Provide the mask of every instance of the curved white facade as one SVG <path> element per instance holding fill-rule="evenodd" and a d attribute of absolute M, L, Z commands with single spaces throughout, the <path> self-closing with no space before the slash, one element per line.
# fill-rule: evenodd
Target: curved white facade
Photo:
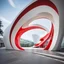
<path fill-rule="evenodd" d="M 37 1 L 33 1 L 33 2 L 29 4 L 31 5 L 29 5 L 22 11 L 21 12 L 19 15 L 12 24 L 11 23 L 9 27 L 7 27 L 6 31 L 5 29 L 4 38 L 4 43 L 7 49 L 13 49 L 20 50 L 24 50 L 20 45 L 19 41 L 20 43 L 19 39 L 22 34 L 25 34 L 23 33 L 28 31 L 29 30 L 34 29 L 38 28 L 36 29 L 41 29 L 47 31 L 49 35 L 46 36 L 43 42 L 47 40 L 51 40 L 47 43 L 49 44 L 43 49 L 46 50 L 57 50 L 58 49 L 58 45 L 61 43 L 57 41 L 60 41 L 58 40 L 60 28 L 59 29 L 60 24 L 58 23 L 60 23 L 59 18 L 59 14 L 58 10 L 54 4 L 50 1 L 46 1 L 38 0 Z M 50 20 L 51 22 L 52 27 L 51 28 L 50 32 L 49 33 L 46 29 L 46 27 L 38 25 L 30 26 L 31 27 L 28 26 L 32 21 L 36 19 L 40 19 L 41 18 L 46 18 Z M 39 43 L 38 45 L 40 45 Z"/>

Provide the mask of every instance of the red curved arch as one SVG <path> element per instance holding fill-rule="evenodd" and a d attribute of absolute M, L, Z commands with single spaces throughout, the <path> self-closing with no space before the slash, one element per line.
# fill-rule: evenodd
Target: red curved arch
<path fill-rule="evenodd" d="M 33 3 L 29 6 L 22 12 L 20 14 L 17 18 L 13 24 L 11 28 L 9 37 L 10 41 L 10 44 L 12 47 L 13 48 L 11 40 L 11 36 L 15 26 L 16 26 L 17 23 L 20 19 L 21 18 L 28 12 L 34 8 L 38 6 L 45 5 L 49 6 L 54 9 L 57 13 L 58 15 L 58 11 L 56 7 L 51 1 L 47 0 L 37 0 L 37 1 Z M 16 42 L 16 39 L 15 40 Z"/>
<path fill-rule="evenodd" d="M 53 37 L 54 33 L 54 27 L 52 23 L 52 27 L 50 33 L 49 39 L 50 39 L 47 45 L 44 49 L 44 50 L 48 50 L 49 49 L 52 42 Z"/>
<path fill-rule="evenodd" d="M 48 50 L 52 42 L 54 31 L 54 27 L 52 23 L 52 26 L 50 32 L 45 35 L 45 36 L 40 39 L 41 42 L 37 44 L 35 44 L 35 47 L 43 47 L 44 43 L 45 44 L 48 39 L 49 39 L 47 46 L 45 46 L 44 50 Z"/>
<path fill-rule="evenodd" d="M 22 50 L 24 50 L 20 45 L 19 40 L 20 42 L 20 37 L 26 32 L 33 29 L 41 29 L 47 31 L 43 28 L 38 26 L 29 26 L 31 27 L 23 28 L 21 27 L 17 33 L 15 39 L 15 43 L 18 48 Z"/>

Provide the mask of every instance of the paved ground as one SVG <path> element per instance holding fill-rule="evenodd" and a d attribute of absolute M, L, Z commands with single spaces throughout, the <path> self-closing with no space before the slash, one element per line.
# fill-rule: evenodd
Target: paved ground
<path fill-rule="evenodd" d="M 0 49 L 0 64 L 64 64 L 63 60 L 62 59 L 60 59 L 60 61 L 58 61 L 58 58 L 57 59 L 52 57 L 48 57 L 48 56 L 42 54 L 38 54 L 38 53 L 46 53 L 49 54 L 49 52 L 42 52 L 42 51 L 38 51 L 36 54 L 35 51 L 34 52 L 32 51 L 32 52 L 26 52 L 26 51 L 14 51 L 14 50 L 5 50 L 5 49 Z M 50 54 L 52 54 L 51 52 Z M 63 53 L 62 55 L 64 55 Z M 63 58 L 61 57 L 61 58 Z M 55 53 L 56 54 L 56 53 Z"/>

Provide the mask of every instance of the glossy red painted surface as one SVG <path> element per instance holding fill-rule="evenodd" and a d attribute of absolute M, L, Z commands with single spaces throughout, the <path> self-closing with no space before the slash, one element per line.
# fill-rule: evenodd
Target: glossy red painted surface
<path fill-rule="evenodd" d="M 49 37 L 49 41 L 47 45 L 44 49 L 44 50 L 48 50 L 50 47 L 51 46 L 54 33 L 54 27 L 52 23 L 52 26 Z"/>
<path fill-rule="evenodd" d="M 50 32 L 46 34 L 44 37 L 42 37 L 40 40 L 41 42 L 37 44 L 35 44 L 35 47 L 40 47 L 43 48 L 44 44 L 46 44 L 46 41 L 48 41 L 46 46 L 44 47 L 44 50 L 48 50 L 52 42 L 52 39 L 53 39 L 53 34 L 54 34 L 54 27 L 53 27 L 53 23 Z M 49 41 L 48 41 L 49 40 Z"/>
<path fill-rule="evenodd" d="M 20 15 L 17 18 L 13 24 L 10 31 L 10 35 L 9 34 L 10 44 L 12 47 L 13 48 L 13 46 L 11 40 L 12 33 L 17 23 L 25 14 L 34 8 L 39 6 L 44 6 L 44 5 L 49 6 L 52 8 L 58 13 L 58 11 L 55 5 L 50 1 L 49 0 L 37 0 L 36 2 L 33 3 L 29 6 L 25 10 L 21 12 Z M 20 36 L 15 36 L 15 43 L 17 47 L 21 50 L 24 50 L 22 48 L 20 48 L 19 40 Z M 50 42 L 45 49 L 49 49 L 50 46 L 50 43 L 51 43 L 52 39 L 50 40 Z M 25 32 L 26 30 L 25 29 L 24 30 L 22 29 L 22 31 L 24 31 Z M 21 36 L 23 33 L 20 33 Z M 20 27 L 19 29 L 21 29 Z M 28 30 L 28 29 L 27 29 Z M 19 32 L 19 31 L 18 31 Z M 17 34 L 18 35 L 18 34 Z M 53 35 L 53 34 L 52 34 Z"/>
<path fill-rule="evenodd" d="M 39 29 L 47 31 L 43 28 L 38 26 L 29 26 L 31 27 L 23 28 L 21 27 L 17 33 L 15 39 L 15 43 L 18 48 L 22 50 L 24 50 L 20 45 L 20 37 L 26 32 L 33 29 Z"/>

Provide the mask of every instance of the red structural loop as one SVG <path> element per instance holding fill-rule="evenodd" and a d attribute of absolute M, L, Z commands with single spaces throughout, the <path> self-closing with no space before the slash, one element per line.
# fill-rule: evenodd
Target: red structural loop
<path fill-rule="evenodd" d="M 52 23 L 52 26 L 50 32 L 45 35 L 45 36 L 40 39 L 41 42 L 36 44 L 35 43 L 35 47 L 39 47 L 43 48 L 43 46 L 46 51 L 47 50 L 48 50 L 52 42 L 54 32 L 54 28 Z M 45 47 L 44 46 L 44 44 L 47 44 Z"/>
<path fill-rule="evenodd" d="M 21 27 L 17 33 L 15 37 L 15 43 L 17 47 L 18 48 L 22 50 L 24 50 L 20 45 L 20 37 L 26 32 L 33 29 L 41 29 L 47 31 L 43 28 L 38 26 L 29 26 L 31 27 L 23 28 Z"/>
<path fill-rule="evenodd" d="M 11 28 L 9 38 L 11 47 L 14 48 L 12 44 L 12 34 L 14 30 L 15 27 L 21 18 L 27 13 L 33 9 L 39 6 L 45 6 L 43 5 L 48 6 L 49 6 L 54 9 L 57 13 L 58 15 L 58 11 L 55 5 L 49 0 L 38 0 L 36 1 L 23 10 L 20 14 L 16 19 L 13 24 Z M 39 40 L 42 41 L 38 44 L 35 44 L 35 46 L 43 47 L 43 46 L 47 40 L 48 43 L 46 47 L 44 49 L 48 50 L 52 42 L 54 32 L 54 28 L 52 23 L 52 28 L 50 32 L 42 38 Z M 28 29 L 28 27 L 23 29 L 22 27 L 18 29 L 20 30 L 16 32 L 18 33 L 15 35 L 15 43 L 18 49 L 19 48 L 20 50 L 24 50 L 20 45 L 19 40 L 21 35 L 25 33 L 24 32 L 28 31 L 29 30 L 38 28 L 41 29 L 41 27 L 36 26 L 38 27 L 35 26 L 30 27 Z M 19 35 L 19 36 L 18 37 L 18 35 Z"/>

